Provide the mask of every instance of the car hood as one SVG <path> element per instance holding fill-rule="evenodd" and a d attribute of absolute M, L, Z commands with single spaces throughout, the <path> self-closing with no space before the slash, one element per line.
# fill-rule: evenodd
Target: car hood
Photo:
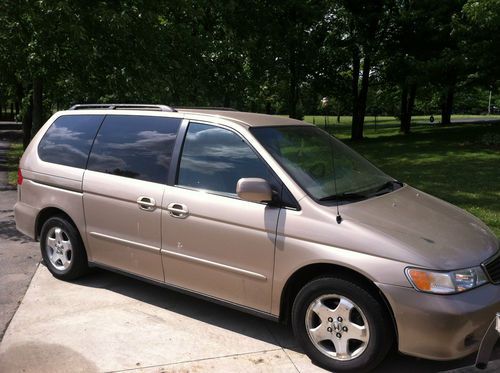
<path fill-rule="evenodd" d="M 498 250 L 498 239 L 482 221 L 465 211 L 451 204 L 406 185 L 396 191 L 380 196 L 341 207 L 342 218 L 356 225 L 360 229 L 374 233 L 388 243 L 390 247 L 399 247 L 408 255 L 409 262 L 438 269 L 449 270 L 460 269 L 477 265 L 495 254 Z"/>

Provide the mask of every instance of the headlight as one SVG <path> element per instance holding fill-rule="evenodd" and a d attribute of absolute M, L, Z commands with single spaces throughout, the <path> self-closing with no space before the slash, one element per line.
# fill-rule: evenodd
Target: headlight
<path fill-rule="evenodd" d="M 480 266 L 471 268 L 448 272 L 433 271 L 417 268 L 407 268 L 405 271 L 408 279 L 415 289 L 425 292 L 440 294 L 449 294 L 462 292 L 479 286 L 487 282 L 488 282 L 487 278 L 482 268 Z"/>

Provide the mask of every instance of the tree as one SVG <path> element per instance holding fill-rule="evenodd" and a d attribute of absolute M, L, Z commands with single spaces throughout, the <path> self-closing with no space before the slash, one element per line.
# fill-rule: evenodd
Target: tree
<path fill-rule="evenodd" d="M 46 118 L 43 108 L 51 110 L 53 105 L 66 107 L 74 102 L 141 102 L 160 99 L 170 99 L 176 95 L 172 87 L 179 89 L 186 87 L 185 81 L 173 81 L 177 75 L 185 79 L 194 71 L 185 72 L 190 67 L 189 50 L 194 50 L 191 36 L 196 20 L 195 13 L 188 8 L 193 5 L 189 0 L 175 5 L 166 1 L 134 0 L 119 2 L 110 0 L 93 3 L 82 0 L 71 2 L 53 0 L 37 1 L 10 1 L 2 4 L 0 15 L 0 38 L 2 79 L 14 87 L 21 87 L 23 108 L 24 145 L 28 143 L 31 136 L 36 133 Z M 191 21 L 182 23 L 183 17 Z M 195 56 L 202 55 L 196 49 Z"/>
<path fill-rule="evenodd" d="M 433 15 L 432 20 L 435 26 L 435 30 L 434 35 L 431 40 L 435 49 L 438 53 L 430 62 L 430 75 L 435 84 L 441 91 L 441 123 L 445 125 L 450 123 L 457 83 L 462 79 L 465 72 L 465 61 L 463 56 L 458 47 L 458 36 L 454 28 L 454 17 L 459 14 L 465 1 L 463 0 L 452 0 L 444 2 L 436 2 L 433 11 Z"/>
<path fill-rule="evenodd" d="M 386 47 L 383 68 L 384 79 L 391 85 L 395 85 L 400 92 L 400 108 L 399 112 L 400 124 L 400 131 L 408 135 L 411 131 L 411 119 L 415 103 L 418 86 L 427 83 L 428 61 L 435 55 L 436 51 L 429 43 L 432 39 L 435 32 L 435 25 L 433 21 L 433 8 L 437 3 L 433 1 L 398 0 L 392 10 L 390 33 Z"/>
<path fill-rule="evenodd" d="M 437 89 L 441 91 L 440 105 L 445 123 L 449 123 L 450 119 L 456 82 L 463 73 L 463 63 L 456 43 L 457 39 L 453 27 L 453 18 L 460 9 L 461 1 L 438 2 L 431 0 L 397 0 L 393 11 L 391 33 L 386 46 L 384 62 L 384 73 L 386 81 L 397 86 L 400 93 L 400 132 L 407 134 L 411 132 L 411 119 L 419 87 L 429 89 Z"/>
<path fill-rule="evenodd" d="M 337 20 L 336 27 L 339 36 L 344 42 L 344 46 L 349 50 L 351 62 L 352 123 L 351 140 L 362 140 L 363 132 L 370 77 L 374 70 L 380 52 L 383 48 L 387 30 L 389 10 L 392 4 L 391 0 L 374 0 L 370 1 L 364 0 L 345 0 L 332 3 L 331 14 Z"/>
<path fill-rule="evenodd" d="M 56 85 L 56 77 L 73 62 L 71 58 L 78 50 L 71 42 L 71 36 L 80 31 L 78 17 L 75 11 L 68 3 L 54 0 L 46 1 L 8 1 L 3 3 L 0 19 L 0 42 L 2 50 L 0 60 L 3 74 L 10 77 L 10 84 L 16 87 L 17 99 L 23 102 L 23 121 L 24 137 L 23 142 L 26 147 L 31 136 L 38 131 L 46 117 L 44 113 L 44 88 Z"/>
<path fill-rule="evenodd" d="M 240 3 L 236 8 L 231 18 L 230 23 L 240 42 L 244 44 L 247 55 L 246 64 L 250 79 L 251 93 L 249 99 L 254 103 L 254 99 L 262 101 L 261 95 L 262 91 L 269 93 L 264 100 L 267 112 L 269 111 L 268 104 L 274 100 L 270 88 L 284 98 L 286 102 L 286 110 L 290 117 L 301 118 L 303 114 L 301 108 L 301 88 L 312 74 L 319 50 L 323 42 L 325 30 L 319 26 L 324 15 L 324 2 L 317 0 L 300 1 L 296 0 L 288 0 L 278 3 L 263 1 L 248 3 Z"/>
<path fill-rule="evenodd" d="M 469 79 L 475 83 L 490 90 L 498 89 L 500 81 L 500 44 L 500 0 L 469 0 L 463 7 L 461 14 L 456 17 L 455 28 L 460 37 L 459 42 L 461 53 L 466 56 L 470 71 Z"/>

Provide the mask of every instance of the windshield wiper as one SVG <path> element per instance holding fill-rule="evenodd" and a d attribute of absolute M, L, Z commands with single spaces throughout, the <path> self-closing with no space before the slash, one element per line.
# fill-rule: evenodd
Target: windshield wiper
<path fill-rule="evenodd" d="M 403 183 L 396 180 L 391 180 L 376 188 L 370 193 L 347 192 L 337 195 L 332 195 L 321 198 L 319 201 L 328 201 L 357 200 L 369 198 L 375 196 L 381 195 L 389 192 L 398 189 L 397 186 L 402 187 Z"/>
<path fill-rule="evenodd" d="M 356 200 L 363 199 L 367 198 L 367 196 L 363 194 L 357 193 L 350 193 L 346 192 L 348 193 L 343 193 L 339 195 L 332 195 L 324 197 L 319 199 L 319 201 L 329 201 Z"/>
<path fill-rule="evenodd" d="M 390 180 L 382 185 L 376 189 L 372 195 L 375 196 L 387 193 L 391 191 L 393 191 L 397 189 L 396 185 L 402 188 L 403 184 L 403 183 L 396 180 Z"/>

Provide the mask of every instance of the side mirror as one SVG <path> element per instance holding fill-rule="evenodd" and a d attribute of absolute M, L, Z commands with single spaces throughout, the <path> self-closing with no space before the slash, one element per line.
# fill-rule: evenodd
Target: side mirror
<path fill-rule="evenodd" d="M 252 202 L 268 202 L 272 201 L 272 192 L 270 184 L 266 180 L 259 178 L 240 178 L 237 184 L 236 192 L 239 197 L 244 200 Z"/>

